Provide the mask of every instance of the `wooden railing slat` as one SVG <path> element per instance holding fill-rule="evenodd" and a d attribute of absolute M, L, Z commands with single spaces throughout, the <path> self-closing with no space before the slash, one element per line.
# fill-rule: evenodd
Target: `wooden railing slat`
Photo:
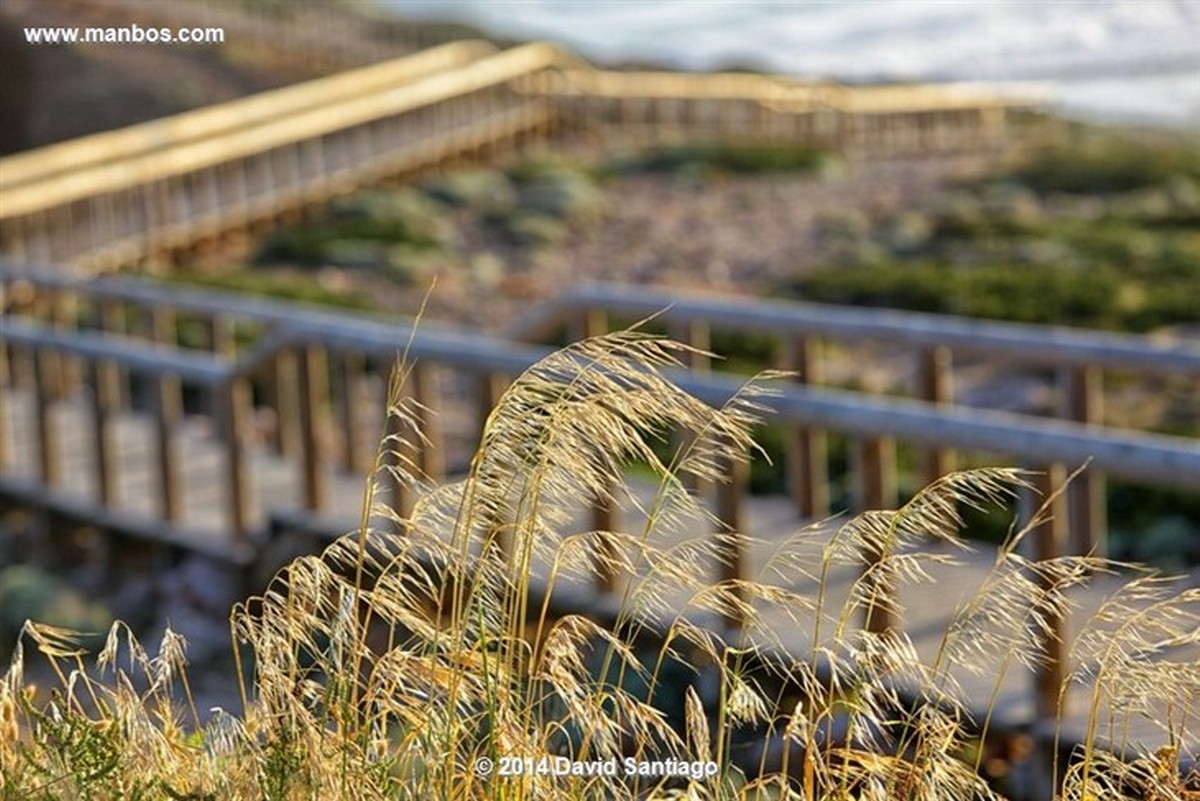
<path fill-rule="evenodd" d="M 694 320 L 707 322 L 711 327 L 774 335 L 814 335 L 849 341 L 872 340 L 920 348 L 946 346 L 958 353 L 978 353 L 1026 364 L 1097 366 L 1107 368 L 1126 368 L 1146 374 L 1159 371 L 1200 377 L 1200 346 L 1181 338 L 1161 338 L 904 311 L 756 298 L 738 299 L 650 287 L 615 284 L 591 284 L 570 288 L 555 301 L 558 320 L 582 308 L 602 308 L 617 316 L 638 317 L 656 314 L 668 322 Z M 535 315 L 543 329 L 555 315 Z M 516 340 L 525 338 L 517 328 L 507 333 Z"/>
<path fill-rule="evenodd" d="M 56 487 L 62 479 L 62 470 L 59 449 L 58 429 L 53 420 L 55 396 L 51 374 L 52 365 L 48 358 L 52 350 L 36 346 L 31 349 L 35 380 L 35 414 L 38 449 L 38 472 L 41 482 L 48 487 Z"/>
<path fill-rule="evenodd" d="M 115 440 L 110 429 L 113 412 L 120 405 L 117 388 L 113 379 L 115 365 L 98 360 L 92 362 L 92 413 L 94 464 L 98 503 L 105 508 L 113 507 L 119 500 L 117 486 L 118 457 Z"/>
<path fill-rule="evenodd" d="M 830 510 L 828 466 L 828 439 L 825 431 L 816 427 L 804 425 L 792 425 L 788 427 L 786 440 L 789 480 L 799 516 L 804 519 L 813 520 L 826 517 Z M 825 381 L 820 342 L 814 337 L 787 338 L 784 344 L 783 369 L 794 372 L 797 383 L 806 386 L 819 386 Z"/>
<path fill-rule="evenodd" d="M 730 594 L 744 603 L 747 598 L 743 582 L 750 578 L 745 502 L 749 487 L 749 466 L 743 454 L 730 454 L 725 457 L 722 472 L 728 479 L 717 484 L 717 518 L 721 536 L 718 552 L 718 581 L 733 583 Z M 724 616 L 724 623 L 734 629 L 746 623 L 741 614 L 734 610 Z"/>
<path fill-rule="evenodd" d="M 249 439 L 249 432 L 251 408 L 251 388 L 247 379 L 239 376 L 232 376 L 215 388 L 221 398 L 220 405 L 224 419 L 223 429 L 225 450 L 227 515 L 229 530 L 235 542 L 243 542 L 250 536 L 255 516 L 254 496 L 247 444 Z"/>
<path fill-rule="evenodd" d="M 1076 478 L 1067 489 L 1067 504 L 1070 513 L 1069 548 L 1072 554 L 1104 556 L 1107 552 L 1106 482 L 1103 473 L 1097 470 L 1088 470 Z M 1062 404 L 1062 416 L 1094 429 L 1103 428 L 1103 377 L 1100 369 L 1094 366 L 1079 366 L 1062 370 L 1060 377 L 1063 393 Z"/>
<path fill-rule="evenodd" d="M 919 375 L 920 388 L 919 397 L 931 403 L 944 407 L 954 405 L 954 396 L 952 370 L 952 357 L 950 348 L 943 345 L 923 349 L 918 356 L 920 360 Z M 945 448 L 929 448 L 924 451 L 924 480 L 927 485 L 942 477 L 954 471 L 956 460 L 953 450 Z"/>
<path fill-rule="evenodd" d="M 328 365 L 323 348 L 308 343 L 298 352 L 298 395 L 300 404 L 303 504 L 306 510 L 317 513 L 324 511 L 329 503 L 329 478 L 327 468 L 328 416 Z"/>

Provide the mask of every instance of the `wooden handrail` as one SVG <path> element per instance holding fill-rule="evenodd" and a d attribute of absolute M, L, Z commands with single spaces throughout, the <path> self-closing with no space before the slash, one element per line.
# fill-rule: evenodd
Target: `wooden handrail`
<path fill-rule="evenodd" d="M 1200 486 L 1200 443 L 1184 438 L 1096 428 L 1069 421 L 1043 419 L 1010 413 L 940 406 L 922 401 L 866 396 L 856 393 L 785 384 L 762 403 L 774 412 L 773 422 L 820 426 L 867 436 L 891 436 L 918 444 L 1005 453 L 1022 463 L 1081 463 L 1091 460 L 1098 469 L 1137 480 L 1194 488 Z M 156 374 L 173 373 L 186 380 L 217 384 L 249 370 L 214 357 L 158 349 L 117 338 L 103 339 L 7 319 L 2 333 L 12 344 L 56 350 L 93 359 L 102 359 Z M 415 359 L 478 373 L 518 375 L 551 352 L 543 347 L 485 338 L 464 332 L 419 330 L 411 339 L 410 354 Z M 398 354 L 410 337 L 410 326 L 352 319 L 306 321 L 294 308 L 286 333 L 277 331 L 276 347 L 294 347 L 302 342 L 331 349 L 348 349 L 383 357 Z M 676 369 L 667 376 L 685 390 L 711 405 L 722 405 L 740 389 L 742 380 L 717 374 L 700 375 Z"/>
<path fill-rule="evenodd" d="M 196 171 L 284 146 L 316 139 L 327 134 L 498 86 L 522 76 L 561 64 L 569 55 L 555 46 L 540 43 L 527 45 L 480 59 L 455 70 L 425 76 L 397 88 L 361 97 L 354 97 L 313 108 L 305 108 L 283 118 L 270 118 L 255 126 L 236 129 L 222 136 L 188 141 L 167 149 L 146 152 L 112 162 L 96 162 L 85 168 L 39 182 L 24 183 L 4 190 L 4 202 L 0 207 L 0 219 L 15 217 L 78 200 Z"/>
<path fill-rule="evenodd" d="M 596 315 L 643 319 L 653 316 L 670 329 L 706 331 L 705 341 L 687 341 L 702 348 L 712 328 L 764 335 L 778 345 L 784 368 L 795 372 L 802 383 L 815 387 L 824 383 L 819 351 L 821 340 L 872 341 L 907 347 L 917 360 L 916 396 L 944 411 L 943 421 L 963 411 L 953 407 L 953 363 L 965 354 L 1000 362 L 1055 369 L 1060 417 L 1093 430 L 1103 430 L 1103 371 L 1117 369 L 1139 374 L 1159 374 L 1200 383 L 1200 344 L 1180 337 L 1131 335 L 899 311 L 721 296 L 609 284 L 575 286 L 507 332 L 514 338 L 543 340 L 571 321 Z M 953 470 L 957 438 L 941 432 L 924 439 L 891 427 L 844 429 L 844 421 L 835 427 L 856 432 L 851 454 L 857 458 L 857 508 L 887 508 L 898 502 L 893 438 L 900 436 L 926 448 L 922 461 L 923 481 L 931 482 Z M 824 424 L 812 419 L 790 429 L 785 439 L 791 495 L 801 516 L 812 518 L 828 513 L 828 446 Z M 1105 469 L 1112 462 L 1096 457 L 1089 471 L 1068 487 L 1070 552 L 1104 554 L 1107 544 Z M 1024 439 L 1025 457 L 1016 454 L 1018 438 L 998 450 L 1018 457 L 1019 462 L 1061 471 L 1062 463 L 1044 463 L 1036 438 Z M 1086 460 L 1085 449 L 1076 449 L 1074 467 Z M 1157 475 L 1171 483 L 1168 469 L 1156 469 Z M 977 440 L 965 448 L 982 447 Z M 1069 449 L 1055 451 L 1063 458 Z M 1178 440 L 1186 451 L 1188 440 Z"/>
<path fill-rule="evenodd" d="M 264 517 L 258 513 L 251 427 L 255 381 L 263 367 L 289 354 L 300 363 L 288 384 L 275 386 L 274 395 L 295 394 L 300 400 L 298 460 L 304 515 L 321 518 L 330 508 L 328 352 L 386 359 L 406 350 L 417 366 L 416 399 L 423 409 L 436 409 L 440 402 L 431 367 L 452 367 L 482 378 L 490 403 L 500 376 L 516 376 L 550 353 L 547 348 L 447 329 L 413 331 L 411 323 L 361 319 L 314 312 L 300 305 L 207 292 L 191 295 L 117 280 L 72 284 L 58 279 L 59 289 L 80 294 L 103 289 L 109 302 L 143 304 L 142 315 L 193 305 L 211 314 L 214 321 L 245 312 L 267 332 L 238 358 L 217 346 L 214 354 L 201 354 L 114 337 L 61 329 L 7 315 L 0 317 L 0 343 L 33 356 L 36 481 L 5 473 L 5 454 L 0 451 L 0 491 L 95 524 L 145 532 L 147 519 L 117 508 L 115 476 L 98 476 L 96 499 L 84 502 L 68 487 L 60 453 L 61 431 L 55 424 L 54 357 L 84 358 L 100 366 L 156 375 L 159 389 L 152 435 L 160 500 L 149 538 L 242 565 L 255 558 Z M 897 439 L 923 446 L 997 452 L 1037 471 L 1031 478 L 1047 497 L 1061 490 L 1066 467 L 1083 464 L 1142 483 L 1200 489 L 1200 441 L 1102 428 L 1089 421 L 1057 420 L 819 388 L 780 381 L 772 395 L 758 399 L 772 422 L 798 432 L 843 431 L 859 442 L 855 478 L 860 487 L 859 508 L 890 508 L 895 499 L 891 444 Z M 176 416 L 167 412 L 166 386 L 182 380 L 199 383 L 214 402 L 220 440 L 224 538 L 201 539 L 187 534 L 184 501 L 189 491 L 175 441 Z M 717 580 L 743 580 L 750 562 L 745 507 L 747 464 L 734 452 L 723 453 L 727 480 L 718 488 L 716 509 L 721 538 Z M 742 391 L 743 380 L 732 376 L 672 368 L 665 377 L 703 402 L 720 407 Z M 1074 511 L 1063 516 L 1069 494 L 1056 501 L 1055 518 L 1038 526 L 1031 537 L 1038 559 L 1060 556 Z M 112 406 L 97 392 L 93 399 L 97 472 L 117 464 L 109 441 Z M 1051 641 L 1047 663 L 1038 668 L 1039 703 L 1051 702 L 1065 656 L 1060 639 Z M 876 633 L 904 625 L 884 604 L 867 608 L 863 624 Z M 601 498 L 593 502 L 591 523 L 600 531 L 618 528 L 617 510 Z M 404 514 L 414 499 L 404 483 L 387 479 L 389 503 Z M 604 568 L 596 572 L 598 598 L 612 597 L 622 577 Z M 441 475 L 441 458 L 420 444 L 416 463 L 433 476 Z M 605 315 L 594 307 L 582 315 L 588 333 L 599 333 L 606 324 Z M 801 346 L 794 357 L 801 363 L 814 357 Z M 1048 626 L 1065 632 L 1066 621 L 1053 617 Z M 341 389 L 342 404 L 348 403 L 351 386 L 346 382 Z M 725 622 L 736 627 L 744 622 L 732 613 Z M 388 416 L 389 433 L 401 434 Z M 355 437 L 353 422 L 343 436 Z M 864 565 L 877 557 L 863 552 Z M 264 509 L 267 518 L 283 509 Z M 823 464 L 814 476 L 824 481 Z M 601 537 L 595 548 L 608 547 Z"/>
<path fill-rule="evenodd" d="M 208 106 L 116 130 L 91 135 L 0 158 L 0 191 L 5 193 L 34 181 L 100 164 L 124 160 L 284 118 L 299 112 L 386 90 L 497 53 L 497 47 L 484 41 L 463 41 L 428 49 L 416 54 L 294 85 Z"/>
<path fill-rule="evenodd" d="M 769 420 L 819 426 L 863 436 L 890 436 L 916 444 L 993 452 L 1008 455 L 1023 464 L 1065 463 L 1079 466 L 1089 461 L 1098 469 L 1131 479 L 1187 488 L 1200 488 L 1200 442 L 1191 439 L 1139 432 L 1092 428 L 1073 422 L 1004 412 L 958 407 L 945 408 L 920 400 L 874 397 L 846 391 L 789 386 L 760 402 L 773 413 Z M 669 377 L 686 391 L 713 406 L 726 402 L 742 385 L 740 380 L 718 375 L 697 378 L 685 373 L 668 373 Z"/>
<path fill-rule="evenodd" d="M 132 338 L 108 336 L 99 337 L 77 332 L 56 329 L 49 326 L 6 318 L 0 320 L 0 342 L 18 347 L 48 350 L 68 355 L 117 364 L 129 370 L 150 375 L 171 375 L 188 382 L 208 386 L 227 380 L 235 372 L 231 364 L 216 357 L 192 352 L 161 348 Z"/>
<path fill-rule="evenodd" d="M 694 73 L 655 71 L 568 70 L 563 71 L 561 80 L 549 84 L 542 90 L 556 94 L 602 98 L 751 100 L 793 111 L 804 108 L 823 108 L 850 113 L 871 114 L 905 112 L 927 112 L 994 107 L 1005 108 L 1040 107 L 1048 101 L 1048 85 L 1035 83 L 1009 84 L 1002 91 L 994 87 L 969 83 L 930 85 L 850 86 L 830 81 L 802 81 L 774 75 L 735 73 Z"/>
<path fill-rule="evenodd" d="M 531 94 L 549 97 L 565 94 L 618 98 L 753 100 L 793 112 L 802 107 L 822 107 L 853 114 L 869 114 L 1037 106 L 1045 103 L 1042 98 L 949 86 L 858 87 L 804 84 L 772 76 L 729 74 L 696 75 L 646 72 L 596 71 L 562 48 L 539 42 L 499 52 L 484 42 L 459 42 L 395 60 L 130 127 L 83 138 L 0 159 L 0 190 L 5 196 L 0 219 L 17 217 L 91 196 L 194 171 L 464 95 L 556 67 L 563 79 L 526 88 Z"/>
<path fill-rule="evenodd" d="M 604 140 L 620 135 L 631 144 L 668 140 L 758 137 L 850 152 L 977 149 L 996 148 L 1007 123 L 1006 110 L 1041 105 L 1041 100 L 1001 95 L 993 90 L 922 86 L 867 88 L 804 84 L 779 77 L 729 74 L 700 75 L 600 72 L 563 49 L 542 42 L 499 51 L 483 43 L 465 41 L 385 63 L 0 160 L 0 252 L 24 262 L 55 262 L 72 271 L 102 272 L 143 260 L 172 259 L 195 245 L 233 233 L 277 224 L 298 212 L 360 187 L 482 152 L 498 153 L 530 138 L 543 141 L 584 128 Z"/>
<path fill-rule="evenodd" d="M 820 335 L 843 340 L 874 340 L 919 348 L 948 346 L 959 352 L 990 355 L 1025 364 L 1092 366 L 1200 376 L 1200 343 L 1181 339 L 1104 332 L 885 309 L 873 309 L 795 301 L 719 296 L 649 287 L 613 284 L 589 284 L 572 287 L 506 332 L 512 339 L 533 340 L 544 338 L 549 331 L 586 309 L 602 309 L 608 313 L 637 318 L 655 315 L 667 322 L 696 322 L 742 331 L 784 336 Z"/>
<path fill-rule="evenodd" d="M 504 334 L 506 338 L 522 341 L 545 339 L 552 330 L 585 309 L 602 309 L 610 313 L 640 318 L 655 315 L 667 322 L 698 323 L 784 337 L 814 335 L 847 340 L 877 340 L 919 348 L 948 346 L 959 352 L 999 356 L 1016 363 L 1062 366 L 1071 365 L 1200 376 L 1200 344 L 1189 340 L 997 321 L 914 312 L 755 298 L 726 298 L 692 292 L 615 284 L 586 284 L 571 288 L 532 312 Z M 0 261 L 0 283 L 25 282 L 44 289 L 80 291 L 98 299 L 131 301 L 146 306 L 168 306 L 184 311 L 235 316 L 273 324 L 302 319 L 309 328 L 332 331 L 374 324 L 369 317 L 350 318 L 322 307 L 193 287 L 181 292 L 179 287 L 126 278 L 105 278 L 89 282 L 44 269 Z M 438 324 L 424 323 L 422 332 L 440 331 Z M 395 325 L 381 315 L 376 322 L 387 329 Z"/>

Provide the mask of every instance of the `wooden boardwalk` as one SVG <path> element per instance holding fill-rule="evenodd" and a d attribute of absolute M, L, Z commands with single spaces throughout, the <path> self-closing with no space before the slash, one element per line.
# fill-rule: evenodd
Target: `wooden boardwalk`
<path fill-rule="evenodd" d="M 85 137 L 0 159 L 0 257 L 28 264 L 54 264 L 87 275 L 135 264 L 162 264 L 223 237 L 261 231 L 354 190 L 469 158 L 489 160 L 521 148 L 545 148 L 567 141 L 585 141 L 606 148 L 698 141 L 770 141 L 843 152 L 885 155 L 990 152 L 1005 145 L 1011 118 L 1045 104 L 1039 96 L 1014 97 L 991 91 L 940 86 L 860 88 L 802 82 L 777 76 L 608 72 L 595 69 L 564 49 L 538 42 L 502 51 L 487 43 L 463 41 L 265 93 L 118 130 Z"/>

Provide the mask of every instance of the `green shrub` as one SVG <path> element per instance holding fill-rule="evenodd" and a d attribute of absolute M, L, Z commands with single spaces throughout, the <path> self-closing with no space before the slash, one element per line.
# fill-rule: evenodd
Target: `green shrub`
<path fill-rule="evenodd" d="M 516 211 L 495 219 L 494 223 L 513 244 L 530 247 L 539 247 L 559 244 L 567 238 L 569 232 L 565 224 L 554 215 L 529 211 Z"/>
<path fill-rule="evenodd" d="M 326 255 L 325 248 L 330 236 L 329 232 L 313 227 L 302 227 L 278 231 L 267 237 L 259 247 L 255 257 L 256 263 L 274 263 L 285 262 L 303 265 L 318 265 L 324 262 Z"/>
<path fill-rule="evenodd" d="M 925 281 L 934 269 L 944 278 L 947 294 L 968 290 L 983 292 L 990 286 L 999 294 L 986 303 L 991 317 L 1141 332 L 1193 320 L 1200 286 L 1200 234 L 1177 218 L 1167 217 L 1150 221 L 1119 218 L 1092 220 L 1048 218 L 1021 233 L 1006 231 L 990 221 L 963 228 L 939 218 L 937 243 L 919 258 L 927 263 L 946 255 L 942 268 L 919 263 L 910 274 L 915 281 Z M 869 305 L 889 305 L 883 296 L 891 294 L 897 306 L 911 309 L 900 288 L 880 289 Z M 1027 289 L 1059 299 L 1036 314 L 1031 314 Z M 944 311 L 965 307 L 960 303 L 940 303 L 928 297 L 921 308 Z M 1004 259 L 1042 269 L 1021 272 L 1022 264 L 996 265 Z M 821 296 L 829 288 L 826 279 L 819 279 Z M 1012 280 L 996 277 L 1006 272 Z M 958 256 L 956 265 L 951 262 L 950 255 Z M 975 263 L 965 263 L 973 255 Z"/>
<path fill-rule="evenodd" d="M 454 231 L 436 204 L 416 190 L 403 188 L 358 193 L 333 202 L 323 216 L 314 222 L 281 230 L 267 238 L 255 256 L 258 263 L 286 263 L 315 266 L 330 265 L 357 268 L 371 268 L 385 262 L 388 245 L 403 245 L 413 248 L 437 249 L 449 243 Z"/>
<path fill-rule="evenodd" d="M 374 299 L 364 291 L 350 289 L 342 290 L 327 289 L 322 284 L 307 277 L 276 274 L 249 269 L 244 271 L 221 274 L 210 274 L 182 271 L 178 271 L 162 278 L 167 282 L 172 283 L 221 289 L 341 308 L 367 310 L 376 308 Z M 200 329 L 188 328 L 187 336 L 203 339 L 207 336 Z"/>
<path fill-rule="evenodd" d="M 724 143 L 690 144 L 655 148 L 623 164 L 622 168 L 648 172 L 675 172 L 700 168 L 721 172 L 744 174 L 760 174 L 786 172 L 803 172 L 821 169 L 827 158 L 823 152 L 809 147 L 786 143 L 762 142 L 722 142 Z"/>
<path fill-rule="evenodd" d="M 1133 261 L 1126 270 L 1106 266 L 1044 263 L 1041 259 L 1025 264 L 956 265 L 940 262 L 901 263 L 894 261 L 813 270 L 781 288 L 783 294 L 807 301 L 898 309 L 1040 324 L 1142 332 L 1169 325 L 1194 322 L 1200 303 L 1200 264 L 1170 254 L 1153 266 L 1138 269 Z"/>
<path fill-rule="evenodd" d="M 519 206 L 521 211 L 567 221 L 589 223 L 595 222 L 602 216 L 605 205 L 604 195 L 591 178 L 577 170 L 548 168 L 527 174 L 519 183 Z"/>
<path fill-rule="evenodd" d="M 14 565 L 0 569 L 0 657 L 7 655 L 8 646 L 14 642 L 26 619 L 36 619 L 48 624 L 94 634 L 86 641 L 92 646 L 97 642 L 94 633 L 108 628 L 112 621 L 110 613 L 102 606 L 92 602 L 62 579 L 35 567 L 24 565 Z"/>
<path fill-rule="evenodd" d="M 1194 143 L 1146 142 L 1114 136 L 1101 137 L 1070 143 L 1041 151 L 1010 174 L 1012 178 L 1040 193 L 1060 192 L 1082 194 L 1126 192 L 1161 185 L 1181 175 L 1195 180 L 1200 179 L 1200 149 Z"/>
<path fill-rule="evenodd" d="M 430 197 L 452 206 L 467 209 L 475 213 L 482 214 L 508 210 L 516 203 L 516 192 L 508 176 L 499 170 L 470 170 L 466 171 L 454 171 L 437 177 L 423 185 L 424 190 Z"/>

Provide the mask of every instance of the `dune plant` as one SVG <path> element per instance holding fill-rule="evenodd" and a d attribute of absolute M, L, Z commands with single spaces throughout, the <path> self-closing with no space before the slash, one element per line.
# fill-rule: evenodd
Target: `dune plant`
<path fill-rule="evenodd" d="M 1021 473 L 1005 469 L 974 470 L 942 478 L 900 508 L 804 528 L 778 546 L 754 578 L 715 579 L 740 537 L 708 534 L 716 524 L 688 480 L 727 481 L 730 465 L 753 452 L 752 428 L 764 414 L 771 375 L 759 376 L 717 409 L 673 386 L 664 372 L 686 355 L 686 346 L 634 331 L 587 340 L 552 355 L 515 380 L 489 418 L 466 478 L 428 487 L 416 465 L 421 411 L 402 390 L 408 373 L 400 368 L 392 381 L 389 428 L 368 488 L 362 525 L 319 554 L 295 559 L 259 595 L 233 607 L 231 629 L 243 709 L 202 712 L 191 699 L 183 638 L 169 630 L 154 657 L 119 623 L 93 661 L 71 633 L 30 621 L 0 688 L 0 798 L 387 799 L 996 799 L 1004 797 L 981 777 L 971 747 L 989 736 L 990 714 L 974 718 L 958 682 L 967 672 L 996 677 L 1042 661 L 1050 618 L 1070 608 L 1070 589 L 1119 568 L 1093 556 L 1032 563 L 1020 554 L 1021 530 L 997 553 L 992 574 L 951 618 L 935 655 L 921 654 L 904 632 L 870 633 L 857 626 L 865 611 L 895 604 L 895 591 L 958 563 L 963 508 L 1005 501 L 1024 483 Z M 1200 665 L 1172 655 L 1197 644 L 1199 594 L 1148 575 L 1136 577 L 1099 609 L 1074 640 L 1074 666 L 1063 685 L 1089 678 L 1095 688 L 1085 746 L 1061 769 L 1063 799 L 1172 799 L 1188 797 L 1178 762 L 1195 713 Z M 562 612 L 562 598 L 588 587 L 596 570 L 620 580 L 611 606 L 592 616 Z M 1122 731 L 1129 716 L 1166 707 L 1161 740 L 1139 757 Z M 625 506 L 636 527 L 598 532 L 579 522 L 583 505 L 594 500 Z M 24 679 L 26 643 L 53 664 L 59 686 L 42 695 Z M 671 665 L 687 666 L 681 711 L 663 709 Z M 626 775 L 626 759 L 669 766 L 671 776 Z M 677 427 L 691 434 L 668 461 L 658 440 Z M 625 466 L 635 460 L 648 468 L 653 487 L 629 486 Z M 610 775 L 563 775 L 564 765 L 615 764 Z M 423 491 L 410 510 L 391 502 L 396 488 Z M 518 759 L 519 776 L 498 775 Z M 847 590 L 834 576 L 856 574 Z"/>

